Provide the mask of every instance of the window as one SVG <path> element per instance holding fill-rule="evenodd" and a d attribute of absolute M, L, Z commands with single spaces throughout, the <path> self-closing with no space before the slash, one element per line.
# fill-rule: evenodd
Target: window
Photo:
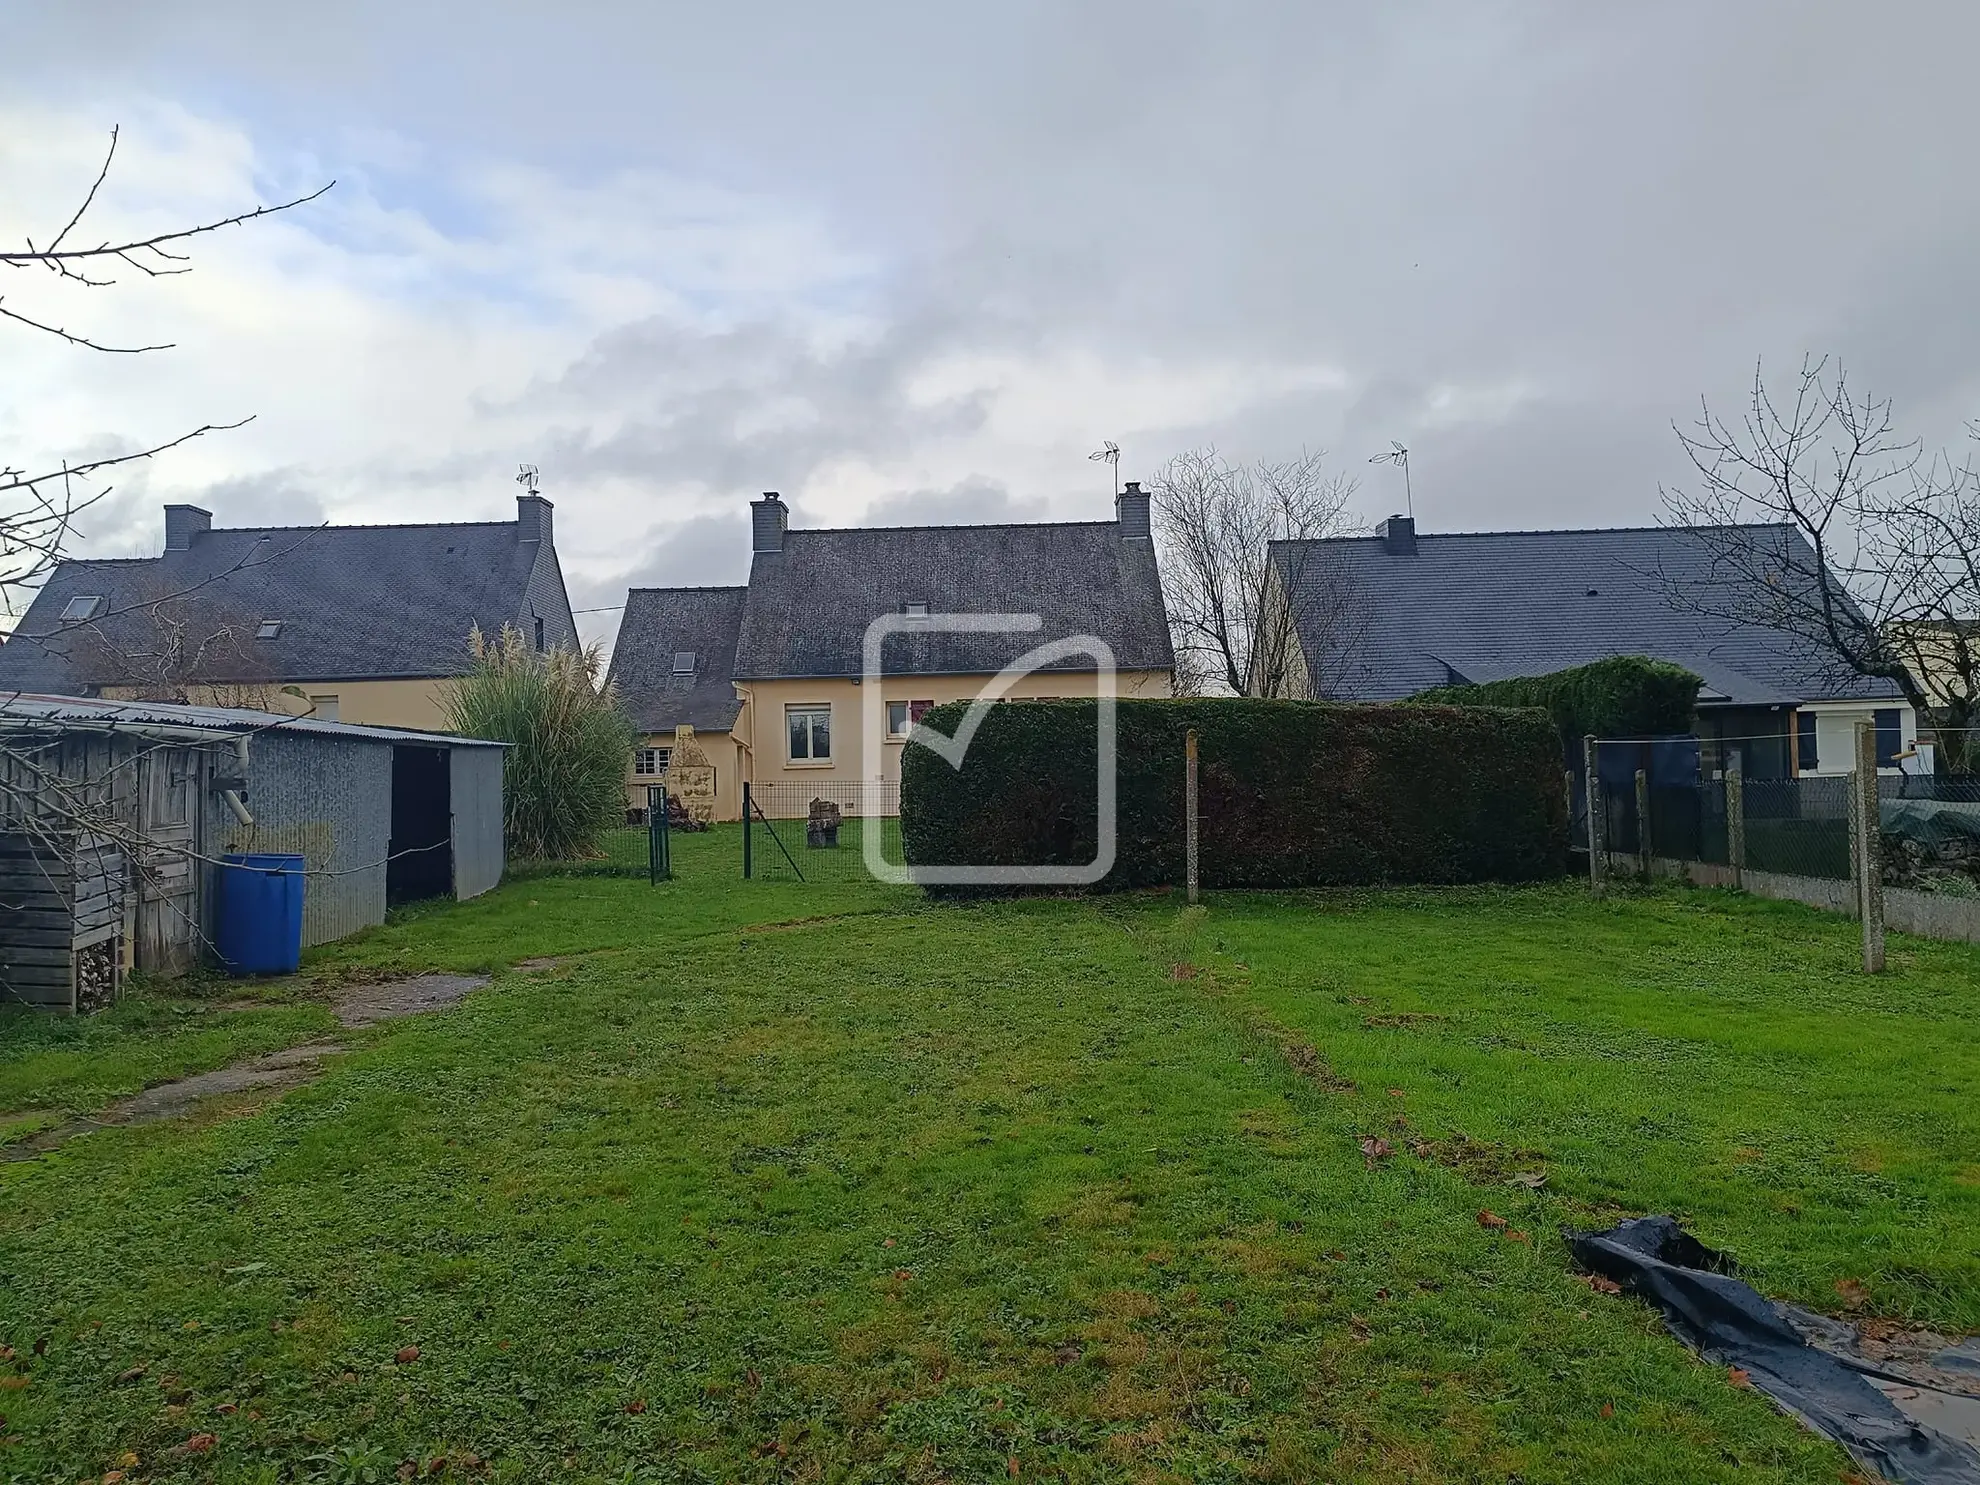
<path fill-rule="evenodd" d="M 1797 768 L 1799 772 L 1808 773 L 1818 769 L 1819 761 L 1816 713 L 1801 710 L 1796 717 Z"/>
<path fill-rule="evenodd" d="M 60 617 L 62 622 L 81 622 L 95 617 L 100 611 L 104 603 L 104 598 L 100 595 L 78 595 L 70 599 L 63 609 Z"/>
<path fill-rule="evenodd" d="M 271 640 L 279 637 L 283 626 L 283 621 L 270 619 L 263 619 L 257 627 L 256 638 L 260 640 Z"/>
<path fill-rule="evenodd" d="M 1897 709 L 1878 709 L 1873 712 L 1875 737 L 1876 763 L 1878 767 L 1897 767 L 1897 754 L 1902 751 L 1902 737 L 1901 714 Z"/>
<path fill-rule="evenodd" d="M 339 720 L 339 697 L 333 694 L 311 694 L 308 698 L 312 708 L 311 716 L 316 720 L 334 722 Z"/>
<path fill-rule="evenodd" d="M 831 757 L 830 705 L 807 704 L 786 706 L 789 758 L 795 762 L 810 762 L 829 761 Z"/>
<path fill-rule="evenodd" d="M 926 601 L 909 601 L 904 603 L 903 610 L 905 617 L 912 619 L 925 619 L 929 617 L 930 610 L 929 605 Z"/>
<path fill-rule="evenodd" d="M 641 777 L 657 777 L 666 773 L 670 756 L 670 747 L 646 747 L 637 750 L 635 760 L 635 775 Z"/>
<path fill-rule="evenodd" d="M 887 705 L 887 734 L 889 738 L 902 738 L 908 736 L 914 725 L 919 723 L 934 704 L 931 700 L 914 700 L 910 701 L 890 701 Z"/>
<path fill-rule="evenodd" d="M 546 648 L 546 634 L 545 621 L 542 616 L 536 616 L 534 620 L 533 629 L 534 647 L 536 651 L 543 652 Z"/>
<path fill-rule="evenodd" d="M 676 676 L 692 676 L 696 669 L 697 653 L 691 652 L 674 652 L 672 660 L 672 673 Z"/>

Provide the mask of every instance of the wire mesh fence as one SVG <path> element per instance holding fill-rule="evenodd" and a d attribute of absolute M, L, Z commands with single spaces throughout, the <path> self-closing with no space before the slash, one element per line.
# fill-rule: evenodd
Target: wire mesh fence
<path fill-rule="evenodd" d="M 1846 776 L 1820 776 L 1787 779 L 1749 780 L 1744 783 L 1744 866 L 1748 869 L 1779 874 L 1845 880 L 1852 876 L 1850 809 L 1850 779 Z"/>
<path fill-rule="evenodd" d="M 898 782 L 821 780 L 769 782 L 745 785 L 744 874 L 754 880 L 855 881 L 871 876 L 866 857 L 867 841 L 876 840 L 882 859 L 895 866 L 903 862 L 899 817 L 900 789 Z"/>

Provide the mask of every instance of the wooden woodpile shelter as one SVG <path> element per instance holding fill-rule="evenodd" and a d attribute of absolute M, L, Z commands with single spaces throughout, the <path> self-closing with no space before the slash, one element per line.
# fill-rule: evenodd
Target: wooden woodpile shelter
<path fill-rule="evenodd" d="M 114 842 L 102 836 L 54 836 L 20 831 L 0 833 L 0 909 L 8 919 L 0 943 L 0 981 L 12 998 L 44 1009 L 92 1011 L 116 999 L 126 968 L 132 909 L 126 856 Z"/>

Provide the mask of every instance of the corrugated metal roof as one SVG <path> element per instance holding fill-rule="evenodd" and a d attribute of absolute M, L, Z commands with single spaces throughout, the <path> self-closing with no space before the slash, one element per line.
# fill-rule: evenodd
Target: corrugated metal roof
<path fill-rule="evenodd" d="M 255 710 L 19 693 L 0 698 L 0 731 L 11 723 L 43 730 L 68 724 L 83 727 L 107 727 L 138 733 L 148 730 L 242 733 L 295 732 L 338 737 L 350 740 L 454 747 L 503 748 L 509 744 L 448 734 L 327 721 Z"/>

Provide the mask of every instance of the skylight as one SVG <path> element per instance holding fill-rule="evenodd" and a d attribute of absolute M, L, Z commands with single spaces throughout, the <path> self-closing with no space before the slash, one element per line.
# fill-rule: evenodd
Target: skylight
<path fill-rule="evenodd" d="M 672 673 L 677 676 L 693 675 L 696 669 L 697 652 L 674 652 L 672 662 Z"/>
<path fill-rule="evenodd" d="M 904 615 L 909 618 L 927 619 L 930 613 L 929 604 L 924 601 L 909 601 L 903 604 Z"/>
<path fill-rule="evenodd" d="M 283 627 L 283 621 L 275 619 L 264 619 L 259 623 L 256 633 L 256 638 L 260 640 L 271 640 L 279 637 Z"/>
<path fill-rule="evenodd" d="M 93 618 L 100 612 L 105 600 L 102 595 L 79 595 L 71 598 L 62 611 L 60 619 L 64 622 L 81 622 Z"/>

